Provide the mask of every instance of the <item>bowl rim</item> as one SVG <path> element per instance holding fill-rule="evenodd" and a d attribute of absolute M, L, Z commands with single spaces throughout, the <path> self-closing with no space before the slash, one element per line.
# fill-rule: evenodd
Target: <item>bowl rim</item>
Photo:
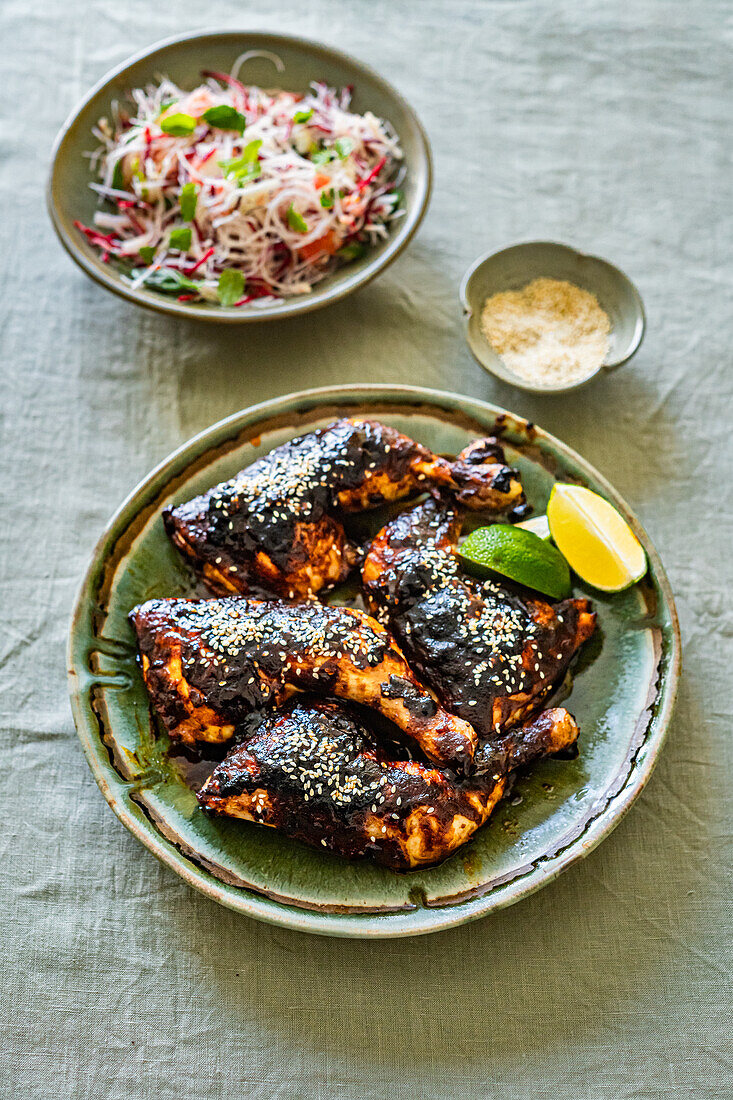
<path fill-rule="evenodd" d="M 520 240 L 494 250 L 490 250 L 479 256 L 466 270 L 459 286 L 459 297 L 463 311 L 464 337 L 474 359 L 486 372 L 506 383 L 527 392 L 543 395 L 557 395 L 569 393 L 583 387 L 603 372 L 610 372 L 629 362 L 638 351 L 645 337 L 647 323 L 646 312 L 642 297 L 635 283 L 623 268 L 603 256 L 577 248 L 564 242 L 550 239 Z M 468 296 L 468 288 L 475 274 L 486 264 L 510 252 L 538 246 L 550 247 L 567 253 L 577 258 L 594 260 L 612 270 L 627 286 L 636 308 L 636 318 L 634 332 L 625 354 L 609 363 L 603 362 L 590 374 L 570 384 L 557 386 L 536 384 L 522 378 L 505 365 L 498 369 L 493 361 L 491 365 L 477 355 L 468 339 L 468 327 L 474 314 Z M 500 359 L 487 342 L 487 348 L 495 360 Z"/>
<path fill-rule="evenodd" d="M 562 872 L 586 856 L 613 831 L 649 781 L 667 734 L 679 683 L 681 660 L 681 637 L 673 593 L 658 552 L 633 511 L 604 476 L 572 448 L 548 432 L 493 404 L 463 395 L 416 386 L 368 383 L 314 388 L 263 401 L 225 417 L 191 437 L 160 462 L 133 488 L 108 521 L 94 548 L 74 601 L 66 652 L 70 700 L 76 730 L 90 768 L 104 798 L 127 829 L 160 860 L 187 883 L 211 899 L 239 913 L 281 927 L 328 936 L 356 938 L 394 938 L 431 933 L 467 923 L 518 902 L 556 879 Z M 89 689 L 78 676 L 88 658 L 85 626 L 93 617 L 101 570 L 135 514 L 152 506 L 160 489 L 206 450 L 236 436 L 249 426 L 280 414 L 308 414 L 319 408 L 362 403 L 392 402 L 423 410 L 465 414 L 479 420 L 499 417 L 509 429 L 530 430 L 597 483 L 631 525 L 647 551 L 651 569 L 670 614 L 670 638 L 665 669 L 657 678 L 657 707 L 625 777 L 580 836 L 527 871 L 477 897 L 454 904 L 406 911 L 342 915 L 302 909 L 244 889 L 230 895 L 225 884 L 209 875 L 156 830 L 147 830 L 126 795 L 127 786 L 113 767 L 101 734 L 100 719 L 89 703 Z"/>
<path fill-rule="evenodd" d="M 75 105 L 60 128 L 53 143 L 45 190 L 47 210 L 57 237 L 70 258 L 96 283 L 127 301 L 159 313 L 208 322 L 230 324 L 255 323 L 302 315 L 336 302 L 372 281 L 404 251 L 417 232 L 425 216 L 432 195 L 433 177 L 433 157 L 427 133 L 415 110 L 403 95 L 373 68 L 344 51 L 311 38 L 279 32 L 242 28 L 220 28 L 214 27 L 167 37 L 131 55 L 105 73 Z M 151 58 L 162 50 L 198 40 L 217 38 L 239 39 L 245 36 L 254 47 L 276 45 L 277 41 L 326 55 L 379 85 L 385 94 L 396 102 L 408 117 L 417 137 L 421 164 L 417 174 L 422 180 L 413 206 L 390 236 L 383 252 L 358 272 L 348 273 L 333 285 L 328 279 L 322 289 L 262 309 L 245 311 L 224 307 L 212 309 L 128 287 L 114 269 L 102 264 L 68 229 L 57 205 L 55 191 L 64 177 L 59 170 L 61 152 L 70 138 L 80 115 L 110 84 L 134 65 Z"/>

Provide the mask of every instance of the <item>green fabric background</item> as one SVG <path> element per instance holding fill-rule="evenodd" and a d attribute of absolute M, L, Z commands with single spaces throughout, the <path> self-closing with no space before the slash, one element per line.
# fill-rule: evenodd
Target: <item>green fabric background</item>
<path fill-rule="evenodd" d="M 262 7 L 248 0 L 152 5 L 142 0 L 73 0 L 43 7 L 3 0 L 3 118 L 0 142 L 2 405 L 0 587 L 3 608 L 0 776 L 3 954 L 0 1095 L 39 1100 L 176 1100 L 266 1096 L 286 1100 L 496 1097 L 502 1100 L 626 1100 L 664 1097 L 727 1098 L 733 1089 L 729 1037 L 731 668 L 733 664 L 731 451 L 731 119 L 730 8 L 724 1 L 585 4 L 584 0 L 311 1 Z M 534 419 L 578 449 L 608 477 L 638 512 L 662 554 L 678 599 L 684 641 L 683 682 L 669 741 L 650 787 L 609 841 L 552 886 L 515 908 L 448 934 L 395 942 L 328 941 L 250 923 L 194 894 L 124 832 L 98 793 L 76 743 L 66 696 L 64 644 L 74 592 L 98 533 L 118 503 L 153 464 L 193 433 L 250 402 L 312 385 L 367 380 L 419 383 L 487 398 Z M 431 210 L 415 244 L 377 283 L 337 307 L 299 320 L 240 330 L 198 327 L 139 312 L 90 284 L 60 251 L 43 208 L 43 186 L 53 135 L 79 96 L 110 66 L 159 37 L 206 24 L 291 30 L 343 47 L 380 69 L 414 103 L 434 143 L 436 182 Z M 536 236 L 563 240 L 613 258 L 637 280 L 649 311 L 647 343 L 630 366 L 567 399 L 534 399 L 492 381 L 475 366 L 462 340 L 456 289 L 464 268 L 483 250 Z"/>

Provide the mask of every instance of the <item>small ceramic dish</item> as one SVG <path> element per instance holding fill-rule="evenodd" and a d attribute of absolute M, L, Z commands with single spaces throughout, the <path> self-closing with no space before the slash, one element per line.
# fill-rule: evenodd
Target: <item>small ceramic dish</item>
<path fill-rule="evenodd" d="M 242 323 L 283 318 L 305 313 L 341 299 L 373 279 L 402 252 L 418 228 L 428 204 L 431 188 L 431 156 L 427 137 L 412 108 L 395 89 L 371 69 L 342 52 L 299 37 L 248 31 L 216 31 L 185 35 L 160 42 L 123 63 L 104 77 L 74 110 L 56 139 L 47 189 L 47 204 L 53 224 L 63 246 L 83 271 L 101 285 L 136 304 L 181 317 L 225 323 Z M 403 152 L 405 213 L 385 240 L 367 250 L 364 256 L 337 270 L 308 294 L 264 307 L 225 308 L 217 304 L 181 302 L 150 289 L 130 287 L 112 264 L 105 264 L 74 225 L 75 220 L 91 225 L 98 201 L 89 184 L 93 179 L 86 154 L 98 144 L 91 131 L 101 117 L 109 114 L 112 100 L 124 100 L 129 91 L 167 75 L 182 88 L 192 88 L 200 83 L 202 70 L 230 71 L 236 59 L 248 50 L 273 52 L 283 61 L 283 72 L 276 72 L 267 57 L 253 57 L 247 62 L 246 77 L 248 83 L 302 92 L 316 79 L 336 87 L 353 86 L 352 108 L 358 112 L 370 111 L 389 121 L 398 134 Z"/>
<path fill-rule="evenodd" d="M 473 355 L 483 368 L 509 384 L 534 393 L 564 393 L 584 386 L 602 370 L 612 370 L 629 361 L 642 343 L 646 321 L 642 299 L 634 284 L 618 267 L 598 257 L 582 253 L 566 245 L 553 242 L 526 242 L 481 257 L 470 267 L 462 281 L 459 294 L 465 313 L 467 343 Z M 498 292 L 521 289 L 534 280 L 542 277 L 568 281 L 594 294 L 611 321 L 610 345 L 606 360 L 592 373 L 569 385 L 541 385 L 518 376 L 493 349 L 481 329 L 481 314 L 486 299 Z"/>

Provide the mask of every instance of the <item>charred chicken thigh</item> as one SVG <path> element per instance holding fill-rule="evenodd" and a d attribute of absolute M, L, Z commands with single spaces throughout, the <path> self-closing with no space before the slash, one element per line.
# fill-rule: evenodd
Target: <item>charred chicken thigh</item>
<path fill-rule="evenodd" d="M 245 819 L 348 858 L 369 857 L 395 871 L 437 864 L 465 843 L 486 821 L 511 785 L 512 772 L 544 757 L 575 752 L 579 731 L 573 717 L 561 707 L 538 713 L 574 655 L 596 627 L 589 601 L 570 599 L 552 604 L 518 585 L 475 579 L 462 571 L 455 551 L 466 509 L 517 519 L 529 510 L 519 478 L 495 438 L 478 439 L 449 460 L 375 419 L 345 418 L 283 444 L 210 491 L 163 511 L 166 532 L 218 599 L 152 599 L 130 611 L 143 678 L 150 700 L 172 740 L 182 746 L 222 746 L 179 754 L 196 758 L 191 775 L 199 777 L 211 754 L 220 761 L 196 795 L 206 814 Z M 347 523 L 348 515 L 412 497 L 412 504 L 382 529 L 367 551 L 351 541 L 361 523 Z M 362 592 L 372 612 L 322 603 L 315 599 L 361 565 Z"/>
<path fill-rule="evenodd" d="M 394 639 L 379 623 L 362 611 L 310 602 L 299 604 L 243 598 L 204 600 L 154 599 L 129 613 L 137 636 L 143 678 L 153 703 L 171 736 L 186 743 L 227 741 L 250 712 L 267 705 L 277 706 L 297 691 L 350 700 L 374 709 L 390 720 L 436 764 L 468 770 L 479 738 L 470 723 L 447 712 L 412 672 Z"/>
<path fill-rule="evenodd" d="M 528 724 L 505 735 L 503 752 L 494 756 L 492 772 L 460 780 L 417 760 L 394 758 L 341 704 L 307 699 L 292 700 L 281 711 L 260 716 L 249 736 L 230 751 L 197 794 L 205 812 L 239 818 L 275 828 L 312 846 L 322 846 L 348 858 L 367 856 L 394 870 L 408 870 L 438 862 L 460 847 L 486 821 L 505 792 L 510 772 L 539 758 L 574 748 L 579 729 L 566 710 L 548 710 Z"/>
<path fill-rule="evenodd" d="M 279 446 L 224 483 L 187 502 L 165 510 L 164 523 L 169 536 L 215 594 L 271 593 L 292 598 L 308 597 L 343 580 L 357 561 L 356 548 L 348 542 L 341 515 L 363 510 L 429 490 L 448 490 L 462 506 L 499 512 L 524 506 L 524 496 L 516 471 L 506 465 L 501 448 L 494 439 L 476 440 L 452 461 L 441 458 L 403 434 L 374 420 L 344 419 Z"/>
<path fill-rule="evenodd" d="M 384 527 L 373 542 L 363 567 L 363 586 L 374 614 L 392 631 L 416 671 L 432 686 L 444 707 L 472 724 L 482 739 L 495 739 L 498 733 L 533 714 L 564 673 L 572 657 L 595 630 L 595 615 L 586 599 L 567 599 L 553 605 L 520 589 L 489 580 L 479 581 L 462 572 L 454 552 L 461 528 L 460 514 L 445 502 L 429 500 L 401 514 Z M 479 752 L 474 763 L 481 768 L 483 756 Z"/>

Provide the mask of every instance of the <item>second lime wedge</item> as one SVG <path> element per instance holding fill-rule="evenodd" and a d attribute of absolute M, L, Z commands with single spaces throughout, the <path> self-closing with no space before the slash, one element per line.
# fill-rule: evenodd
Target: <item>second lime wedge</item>
<path fill-rule="evenodd" d="M 458 555 L 469 572 L 483 576 L 495 573 L 555 599 L 565 598 L 570 595 L 571 588 L 569 567 L 561 553 L 551 544 L 529 530 L 502 524 L 496 524 L 491 526 L 477 529 L 470 534 L 458 550 Z"/>

